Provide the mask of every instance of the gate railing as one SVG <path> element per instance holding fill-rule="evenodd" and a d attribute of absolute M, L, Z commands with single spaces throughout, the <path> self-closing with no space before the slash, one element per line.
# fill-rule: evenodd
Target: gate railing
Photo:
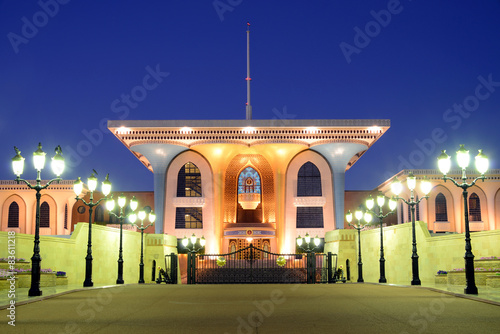
<path fill-rule="evenodd" d="M 251 243 L 248 247 L 232 252 L 224 254 L 210 254 L 198 255 L 192 252 L 188 253 L 187 284 L 248 283 L 333 283 L 333 259 L 336 254 L 317 254 L 312 252 L 305 254 L 279 254 L 256 248 Z"/>

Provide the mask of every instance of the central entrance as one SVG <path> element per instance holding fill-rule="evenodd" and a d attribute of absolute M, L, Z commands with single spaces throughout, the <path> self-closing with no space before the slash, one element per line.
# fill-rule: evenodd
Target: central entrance
<path fill-rule="evenodd" d="M 230 239 L 229 242 L 228 253 L 231 254 L 231 259 L 248 259 L 251 257 L 250 250 L 249 246 L 252 245 L 256 248 L 264 251 L 261 255 L 261 253 L 252 254 L 257 259 L 264 259 L 268 259 L 268 254 L 271 250 L 270 243 L 270 239 L 253 239 L 251 242 L 246 239 L 241 238 L 237 239 Z M 242 250 L 241 253 L 237 251 Z"/>
<path fill-rule="evenodd" d="M 333 282 L 334 262 L 334 253 L 322 254 L 312 252 L 305 254 L 276 254 L 250 245 L 237 251 L 224 254 L 206 254 L 202 255 L 188 254 L 188 284 L 206 284 L 239 283 L 328 283 Z"/>

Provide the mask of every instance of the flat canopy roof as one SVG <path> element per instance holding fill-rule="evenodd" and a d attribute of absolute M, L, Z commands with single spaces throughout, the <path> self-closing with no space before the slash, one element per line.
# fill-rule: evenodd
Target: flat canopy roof
<path fill-rule="evenodd" d="M 146 158 L 132 149 L 134 145 L 155 144 L 168 144 L 191 148 L 196 145 L 217 144 L 232 144 L 248 146 L 268 144 L 293 144 L 304 145 L 306 149 L 316 145 L 332 143 L 358 143 L 370 147 L 390 128 L 390 120 L 384 119 L 324 119 L 320 120 L 292 119 L 272 119 L 268 120 L 255 119 L 251 120 L 108 120 L 108 129 L 144 164 L 150 169 L 152 168 Z M 351 159 L 347 168 L 353 165 L 366 150 Z"/>
<path fill-rule="evenodd" d="M 166 127 L 170 128 L 181 127 L 201 127 L 206 128 L 245 127 L 249 126 L 254 127 L 309 127 L 313 126 L 320 127 L 366 127 L 377 126 L 390 128 L 390 120 L 386 119 L 315 119 L 311 120 L 307 119 L 263 119 L 241 120 L 234 120 L 108 120 L 108 128 L 133 127 Z"/>

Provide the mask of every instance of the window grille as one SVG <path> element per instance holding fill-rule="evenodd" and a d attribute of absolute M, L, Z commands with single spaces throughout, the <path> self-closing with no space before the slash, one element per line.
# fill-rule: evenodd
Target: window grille
<path fill-rule="evenodd" d="M 177 191 L 177 197 L 201 197 L 202 193 L 201 174 L 197 166 L 191 162 L 188 162 L 181 168 L 178 174 Z"/>
<path fill-rule="evenodd" d="M 48 203 L 47 202 L 43 202 L 40 207 L 40 228 L 49 228 L 50 226 L 50 208 Z"/>
<path fill-rule="evenodd" d="M 481 212 L 480 199 L 478 195 L 476 193 L 472 193 L 469 198 L 469 221 L 481 221 Z"/>
<path fill-rule="evenodd" d="M 203 228 L 202 208 L 194 207 L 177 207 L 176 210 L 175 229 L 190 229 Z"/>
<path fill-rule="evenodd" d="M 324 228 L 323 217 L 323 207 L 297 207 L 296 226 L 298 228 Z"/>
<path fill-rule="evenodd" d="M 7 227 L 10 228 L 19 228 L 19 208 L 18 204 L 15 201 L 10 204 L 8 214 L 8 222 Z"/>
<path fill-rule="evenodd" d="M 311 162 L 309 161 L 300 167 L 298 174 L 297 187 L 297 196 L 322 196 L 321 177 L 319 169 Z"/>
<path fill-rule="evenodd" d="M 447 212 L 447 208 L 446 197 L 441 193 L 440 193 L 436 196 L 435 203 L 435 220 L 438 222 L 446 222 L 448 221 Z"/>

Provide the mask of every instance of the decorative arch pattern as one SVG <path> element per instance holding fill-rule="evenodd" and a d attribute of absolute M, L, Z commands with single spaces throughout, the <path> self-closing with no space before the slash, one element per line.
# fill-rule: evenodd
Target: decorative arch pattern
<path fill-rule="evenodd" d="M 274 183 L 274 175 L 270 164 L 261 154 L 238 154 L 230 162 L 226 170 L 224 193 L 225 193 L 224 214 L 224 222 L 236 222 L 237 204 L 237 188 L 239 174 L 246 166 L 250 165 L 260 172 L 261 180 L 262 212 L 262 216 L 263 222 L 275 222 L 275 208 Z"/>
<path fill-rule="evenodd" d="M 25 202 L 21 196 L 14 194 L 10 196 L 3 202 L 2 206 L 1 227 L 0 225 L 1 230 L 14 229 L 20 233 L 26 233 L 26 206 Z M 16 203 L 18 207 L 18 227 L 9 227 L 9 215 L 11 211 L 10 208 L 13 203 Z M 10 223 L 13 224 L 13 222 Z"/>

